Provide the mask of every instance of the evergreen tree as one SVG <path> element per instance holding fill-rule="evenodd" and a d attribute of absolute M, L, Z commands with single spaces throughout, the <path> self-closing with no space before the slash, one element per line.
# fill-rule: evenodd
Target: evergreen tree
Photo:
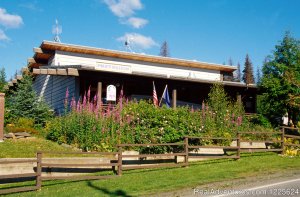
<path fill-rule="evenodd" d="M 16 120 L 21 117 L 34 119 L 37 124 L 41 124 L 45 122 L 51 115 L 50 109 L 47 104 L 43 101 L 39 101 L 39 99 L 34 90 L 32 84 L 32 77 L 28 75 L 24 75 L 22 79 L 18 82 L 16 90 L 14 91 L 9 95 L 8 96 L 6 101 L 7 103 L 8 112 L 7 116 L 11 120 L 7 120 L 7 121 L 12 122 Z"/>
<path fill-rule="evenodd" d="M 291 121 L 296 126 L 299 119 L 300 111 L 300 45 L 300 41 L 295 39 L 287 32 L 284 37 L 280 44 L 275 46 L 275 49 L 272 56 L 269 56 L 263 67 L 263 75 L 260 86 L 262 93 L 262 104 L 264 115 L 268 117 L 273 124 L 277 125 L 281 122 L 281 118 L 288 112 L 289 122 Z"/>
<path fill-rule="evenodd" d="M 228 65 L 233 66 L 233 61 L 231 57 L 230 57 L 228 61 Z"/>
<path fill-rule="evenodd" d="M 160 54 L 158 55 L 165 57 L 170 57 L 169 47 L 167 42 L 165 40 L 162 45 L 160 50 Z"/>
<path fill-rule="evenodd" d="M 241 67 L 239 62 L 238 61 L 237 68 L 237 80 L 240 81 L 241 81 Z"/>
<path fill-rule="evenodd" d="M 6 75 L 5 68 L 2 68 L 0 71 L 0 92 L 4 92 L 4 87 L 6 83 Z"/>
<path fill-rule="evenodd" d="M 256 72 L 256 84 L 260 84 L 261 82 L 261 70 L 258 65 Z"/>
<path fill-rule="evenodd" d="M 243 81 L 247 84 L 253 84 L 255 83 L 254 78 L 253 71 L 253 67 L 250 59 L 248 54 L 247 53 L 245 60 L 244 68 L 243 73 Z"/>

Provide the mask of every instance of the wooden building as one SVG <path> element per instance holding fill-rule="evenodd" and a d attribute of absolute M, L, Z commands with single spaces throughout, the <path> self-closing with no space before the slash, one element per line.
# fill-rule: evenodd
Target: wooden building
<path fill-rule="evenodd" d="M 255 112 L 256 104 L 256 93 L 257 89 L 254 84 L 247 84 L 232 81 L 233 72 L 238 68 L 234 66 L 223 65 L 187 60 L 125 52 L 82 46 L 61 43 L 48 41 L 43 41 L 39 48 L 34 48 L 34 56 L 28 59 L 28 63 L 30 70 L 35 76 L 34 87 L 40 97 L 43 97 L 59 114 L 63 108 L 63 103 L 67 88 L 69 92 L 69 97 L 73 96 L 78 100 L 90 86 L 92 95 L 97 94 L 101 97 L 103 102 L 105 102 L 106 94 L 106 87 L 109 85 L 115 85 L 118 94 L 123 87 L 124 95 L 129 98 L 152 98 L 153 82 L 155 82 L 156 90 L 159 97 L 160 97 L 166 84 L 167 84 L 173 105 L 192 105 L 195 107 L 200 106 L 203 100 L 207 98 L 208 94 L 213 83 L 218 82 L 224 84 L 225 89 L 230 96 L 235 99 L 240 99 L 244 104 L 246 112 Z"/>

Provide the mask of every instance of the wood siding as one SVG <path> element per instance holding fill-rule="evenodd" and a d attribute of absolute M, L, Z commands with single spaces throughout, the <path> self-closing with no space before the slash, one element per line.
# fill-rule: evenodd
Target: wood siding
<path fill-rule="evenodd" d="M 100 65 L 108 65 L 116 66 L 119 68 L 126 68 L 126 73 L 123 69 L 111 70 L 106 70 L 102 68 L 98 71 L 105 71 L 121 73 L 134 74 L 149 76 L 154 75 L 162 75 L 168 78 L 182 78 L 197 79 L 215 81 L 220 81 L 220 71 L 216 70 L 203 69 L 199 68 L 186 67 L 174 65 L 162 64 L 146 62 L 137 61 L 122 59 L 117 59 L 108 57 L 92 55 L 83 54 L 79 54 L 61 51 L 56 51 L 54 57 L 52 61 L 48 62 L 48 64 L 59 66 L 70 65 L 80 65 L 88 67 L 92 69 Z"/>
<path fill-rule="evenodd" d="M 77 101 L 79 97 L 79 91 L 78 89 L 79 85 L 79 81 L 77 77 L 67 76 L 63 76 L 41 75 L 37 75 L 34 82 L 33 81 L 33 86 L 38 95 L 40 99 L 42 98 L 50 105 L 52 109 L 54 109 L 56 114 L 60 114 L 63 112 L 64 108 L 64 100 L 66 95 L 66 91 L 68 88 L 69 95 L 68 100 L 69 98 L 69 102 L 73 96 L 74 96 Z"/>

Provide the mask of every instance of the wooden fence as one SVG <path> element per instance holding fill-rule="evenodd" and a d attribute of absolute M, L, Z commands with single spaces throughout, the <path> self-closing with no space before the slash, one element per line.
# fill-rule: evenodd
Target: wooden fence
<path fill-rule="evenodd" d="M 59 179 L 80 180 L 89 180 L 104 179 L 113 178 L 116 176 L 112 175 L 105 175 L 107 176 L 96 175 L 90 176 L 92 175 L 80 176 L 53 176 L 47 177 L 41 176 L 42 169 L 45 168 L 89 168 L 91 167 L 99 169 L 103 169 L 103 167 L 111 167 L 112 172 L 115 172 L 115 167 L 121 168 L 119 167 L 119 163 L 115 162 L 114 163 L 115 159 L 112 159 L 110 163 L 99 163 L 95 164 L 85 163 L 79 163 L 81 164 L 76 163 L 76 159 L 74 159 L 74 162 L 66 164 L 56 163 L 45 163 L 43 160 L 43 154 L 52 154 L 56 155 L 60 154 L 67 155 L 93 155 L 110 156 L 114 156 L 119 154 L 116 152 L 49 152 L 43 151 L 45 152 L 39 151 L 41 152 L 37 152 L 37 163 L 38 161 L 37 170 L 37 182 L 41 185 L 42 180 L 55 180 Z M 89 158 L 91 157 L 86 157 Z"/>
<path fill-rule="evenodd" d="M 2 194 L 6 194 L 20 192 L 37 190 L 41 188 L 40 181 L 38 181 L 38 173 L 36 172 L 34 173 L 28 173 L 18 174 L 4 175 L 0 175 L 0 180 L 2 185 L 4 183 L 19 182 L 23 182 L 29 180 L 26 178 L 34 178 L 36 179 L 36 183 L 35 186 L 26 186 L 11 188 L 4 189 L 0 189 L 0 195 Z M 21 159 L 23 160 L 7 161 L 0 161 L 0 164 L 4 164 L 23 163 L 38 163 L 38 160 L 36 159 Z"/>
<path fill-rule="evenodd" d="M 4 194 L 24 191 L 28 191 L 41 189 L 43 179 L 44 180 L 67 179 L 73 180 L 106 179 L 121 176 L 123 170 L 149 168 L 176 167 L 189 166 L 189 158 L 223 159 L 240 159 L 240 152 L 284 152 L 286 146 L 292 146 L 299 147 L 299 143 L 292 144 L 290 143 L 285 143 L 285 138 L 292 138 L 300 141 L 300 135 L 294 135 L 286 134 L 286 130 L 291 129 L 283 126 L 281 132 L 238 132 L 236 138 L 226 138 L 202 137 L 188 136 L 184 137 L 183 143 L 144 144 L 119 144 L 117 147 L 119 152 L 37 152 L 37 158 L 12 161 L 0 161 L 0 164 L 19 163 L 28 163 L 36 162 L 36 169 L 35 173 L 30 173 L 7 175 L 0 176 L 0 184 L 6 181 L 7 184 L 12 179 L 18 182 L 23 181 L 19 179 L 30 177 L 35 178 L 36 182 L 35 186 L 30 186 L 4 189 L 0 189 L 0 194 Z M 94 164 L 86 163 L 76 164 L 76 158 L 74 158 L 74 163 L 69 164 L 53 163 L 46 163 L 44 155 L 47 154 L 61 154 L 72 155 L 76 154 L 111 156 L 110 163 L 100 163 Z M 42 173 L 43 169 L 50 168 L 86 168 L 93 167 L 99 169 L 102 167 L 112 171 L 117 175 L 102 175 L 62 176 L 43 176 Z M 160 154 L 151 154 L 141 153 L 133 155 L 124 153 L 122 150 L 126 148 L 133 149 L 138 147 L 151 148 L 165 147 L 172 152 Z M 250 143 L 261 142 L 269 145 L 272 144 L 277 144 L 278 148 L 244 148 L 240 146 L 242 142 Z M 191 150 L 200 150 L 202 149 L 222 149 L 225 154 L 219 155 L 210 155 L 198 153 L 197 151 L 192 152 Z M 258 140 L 246 140 L 249 136 L 253 139 L 255 135 Z M 228 145 L 230 141 L 236 141 L 236 145 Z M 177 157 L 183 157 L 183 162 L 178 162 Z M 235 154 L 228 155 L 227 152 L 234 152 Z M 130 158 L 139 158 L 139 160 L 130 160 Z M 215 145 L 217 144 L 227 144 L 225 145 Z M 300 129 L 292 129 L 296 131 Z"/>
<path fill-rule="evenodd" d="M 186 136 L 185 139 L 187 145 L 186 149 L 189 150 L 210 149 L 214 149 L 223 150 L 225 154 L 225 155 L 206 154 L 202 154 L 197 151 L 193 153 L 190 153 L 190 151 L 188 151 L 188 158 L 199 158 L 218 159 L 226 159 L 224 158 L 231 159 L 239 159 L 240 157 L 240 139 L 238 138 L 224 138 L 202 137 Z M 233 140 L 237 140 L 237 145 L 235 146 L 228 146 L 230 145 L 225 146 L 215 145 L 210 145 L 215 141 L 228 141 L 228 140 L 232 141 Z M 227 151 L 235 151 L 237 155 L 231 156 L 227 156 Z M 189 145 L 189 141 L 194 141 L 192 145 Z M 206 143 L 207 143 L 208 141 L 209 145 L 202 145 Z"/>
<path fill-rule="evenodd" d="M 289 131 L 296 131 L 299 135 L 300 128 L 294 128 L 286 127 L 282 127 L 282 132 L 284 136 L 284 138 L 288 139 L 289 138 L 299 140 L 299 143 L 297 144 L 293 143 L 283 142 L 282 146 L 283 150 L 285 147 L 300 147 L 300 136 L 298 135 L 293 134 L 296 132 L 292 132 L 292 134 L 285 134 Z"/>
<path fill-rule="evenodd" d="M 283 154 L 284 148 L 284 136 L 285 136 L 283 131 L 279 131 L 281 132 L 239 132 L 238 134 L 239 136 L 238 137 L 240 141 L 240 143 L 247 143 L 251 144 L 256 143 L 261 143 L 265 144 L 266 147 L 264 149 L 263 147 L 257 148 L 256 147 L 250 148 L 252 147 L 244 148 L 240 147 L 240 151 L 243 152 L 282 152 Z M 280 148 L 272 148 L 272 146 L 267 146 L 273 144 L 271 145 L 277 144 L 275 143 L 279 144 Z M 246 138 L 245 140 L 245 136 L 248 136 L 247 135 L 252 137 L 250 138 L 257 138 L 257 140 L 249 140 Z M 277 139 L 280 138 L 280 140 Z"/>
<path fill-rule="evenodd" d="M 130 155 L 122 154 L 122 150 L 124 147 L 128 147 L 132 148 L 137 147 L 167 147 L 182 146 L 186 147 L 188 146 L 184 143 L 166 143 L 162 144 L 119 144 L 118 146 L 119 158 L 120 163 L 122 162 L 120 173 L 121 174 L 123 169 L 124 170 L 133 169 L 152 168 L 171 167 L 186 166 L 188 165 L 187 152 L 184 150 L 183 152 L 156 154 L 143 154 L 145 153 L 140 154 Z M 139 162 L 134 161 L 130 163 L 125 163 L 126 159 L 127 158 L 140 158 Z M 185 158 L 183 163 L 178 163 L 176 159 L 179 155 Z M 169 157 L 174 157 L 174 159 L 170 161 Z M 145 159 L 150 158 L 150 161 Z M 145 160 L 140 160 L 143 159 Z"/>

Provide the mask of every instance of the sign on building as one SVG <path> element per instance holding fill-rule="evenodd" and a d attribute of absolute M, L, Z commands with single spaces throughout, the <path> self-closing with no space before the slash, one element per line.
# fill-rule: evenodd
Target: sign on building
<path fill-rule="evenodd" d="M 116 87 L 113 85 L 109 85 L 107 86 L 106 99 L 108 101 L 116 101 Z"/>

